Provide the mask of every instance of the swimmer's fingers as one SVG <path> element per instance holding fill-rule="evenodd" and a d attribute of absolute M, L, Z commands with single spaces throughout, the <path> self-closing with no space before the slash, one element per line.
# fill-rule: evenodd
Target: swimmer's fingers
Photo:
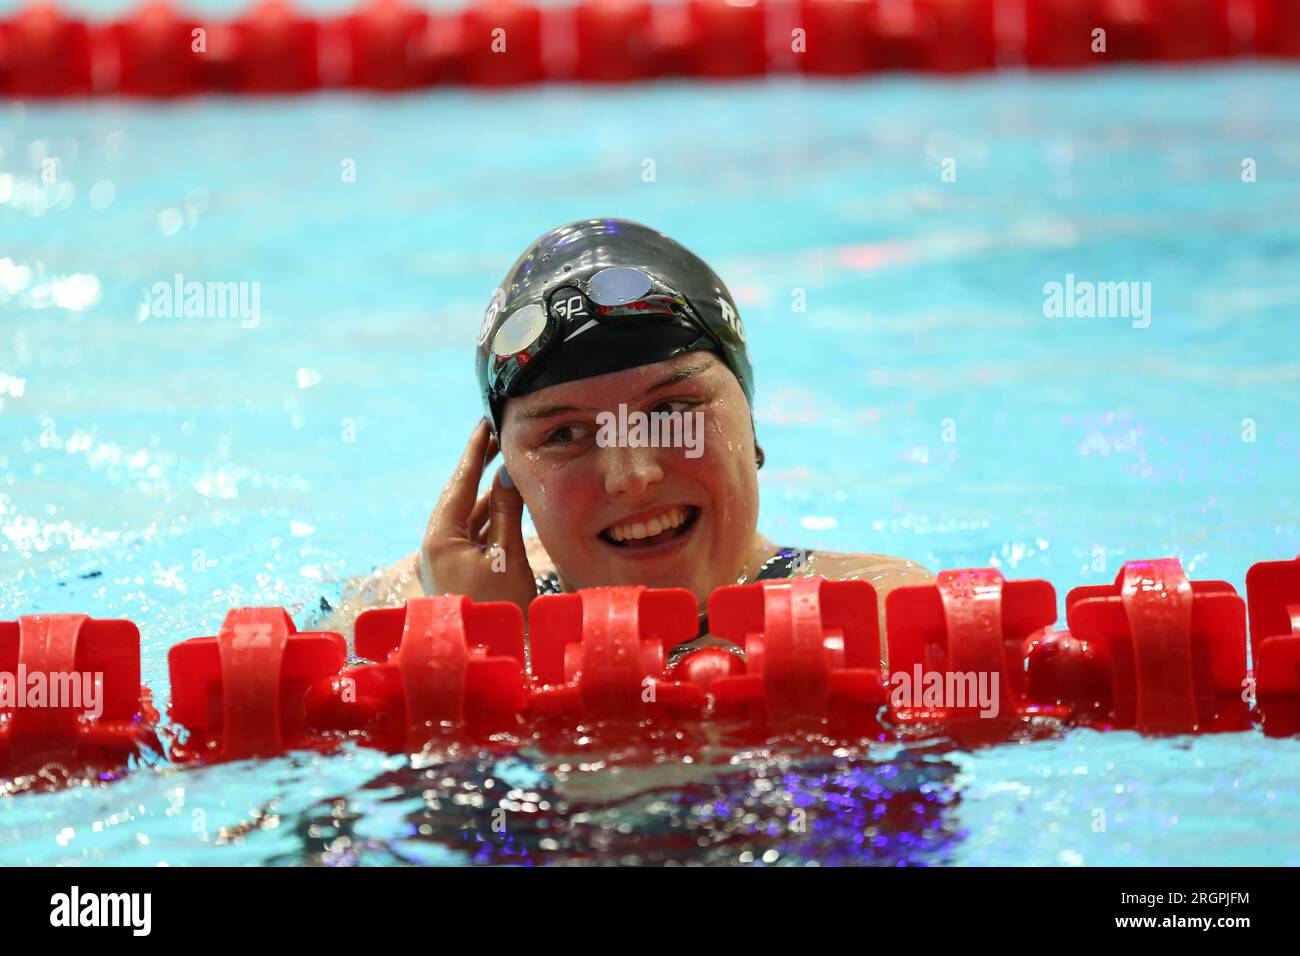
<path fill-rule="evenodd" d="M 467 529 L 470 540 L 482 547 L 486 544 L 489 521 L 489 507 L 491 491 L 490 489 L 478 497 L 470 516 Z"/>
<path fill-rule="evenodd" d="M 476 427 L 462 455 L 431 516 L 425 537 L 458 537 L 465 528 L 470 527 L 470 519 L 476 500 L 478 488 L 486 462 L 490 459 L 489 448 L 496 444 L 485 418 Z"/>
<path fill-rule="evenodd" d="M 508 473 L 503 465 L 494 476 L 490 498 L 487 540 L 489 551 L 496 548 L 503 552 L 509 561 L 527 571 L 531 581 L 532 573 L 527 557 L 522 528 L 522 515 L 524 507 L 522 496 L 509 478 Z"/>

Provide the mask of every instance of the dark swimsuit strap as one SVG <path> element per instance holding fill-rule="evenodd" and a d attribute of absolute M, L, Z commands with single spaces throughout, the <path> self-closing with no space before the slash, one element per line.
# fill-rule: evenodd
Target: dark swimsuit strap
<path fill-rule="evenodd" d="M 553 571 L 549 571 L 540 577 L 536 577 L 535 580 L 538 596 L 563 593 L 558 579 L 558 575 Z"/>
<path fill-rule="evenodd" d="M 808 552 L 801 548 L 779 548 L 776 554 L 764 562 L 754 580 L 789 578 L 793 576 L 794 565 L 806 560 Z"/>

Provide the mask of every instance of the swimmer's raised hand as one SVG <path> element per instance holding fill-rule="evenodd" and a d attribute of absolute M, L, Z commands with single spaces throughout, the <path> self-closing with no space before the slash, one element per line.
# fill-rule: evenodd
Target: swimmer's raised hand
<path fill-rule="evenodd" d="M 511 601 L 525 611 L 536 594 L 534 576 L 527 557 L 522 530 L 523 499 L 515 486 L 503 482 L 504 469 L 499 469 L 488 491 L 476 497 L 484 468 L 499 451 L 485 419 L 474 429 L 468 445 L 431 515 L 419 554 L 419 578 L 425 595 L 464 594 L 477 601 Z"/>

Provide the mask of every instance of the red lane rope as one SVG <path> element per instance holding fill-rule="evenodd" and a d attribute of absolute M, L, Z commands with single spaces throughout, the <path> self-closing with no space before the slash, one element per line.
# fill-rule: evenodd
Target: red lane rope
<path fill-rule="evenodd" d="M 393 752 L 415 752 L 434 740 L 493 746 L 523 739 L 563 749 L 587 738 L 628 745 L 654 738 L 689 749 L 705 721 L 734 743 L 755 744 L 789 732 L 811 732 L 835 740 L 881 741 L 943 736 L 964 745 L 1001 742 L 1076 724 L 1157 735 L 1239 731 L 1261 724 L 1269 737 L 1300 734 L 1300 559 L 1257 563 L 1248 572 L 1246 601 L 1225 581 L 1190 580 L 1177 559 L 1126 562 L 1112 584 L 1073 588 L 1066 596 L 1066 629 L 1056 627 L 1056 592 L 1046 580 L 1006 581 L 995 568 L 942 571 L 934 584 L 897 588 L 885 595 L 883 620 L 876 590 L 869 582 L 801 578 L 719 588 L 708 599 L 709 631 L 742 651 L 707 646 L 671 663 L 671 649 L 696 635 L 698 604 L 689 590 L 610 587 L 539 597 L 527 609 L 531 667 L 526 667 L 524 614 L 514 605 L 446 596 L 407 600 L 405 607 L 367 610 L 356 620 L 355 651 L 371 661 L 348 663 L 346 640 L 336 632 L 298 632 L 283 607 L 230 610 L 218 636 L 186 639 L 169 650 L 171 724 L 163 726 L 141 681 L 140 632 L 131 621 L 98 621 L 81 614 L 35 615 L 0 623 L 0 778 L 40 772 L 50 764 L 115 773 L 146 752 L 160 753 L 162 733 L 175 763 L 266 757 L 301 749 L 330 750 L 347 740 Z M 881 632 L 888 646 L 888 663 L 881 662 Z"/>
<path fill-rule="evenodd" d="M 785 73 L 832 77 L 900 70 L 958 74 L 1004 67 L 1079 68 L 1138 61 L 1189 63 L 1240 57 L 1300 58 L 1300 3 L 1295 0 L 682 0 L 669 4 L 639 0 L 582 0 L 572 5 L 539 7 L 515 0 L 485 0 L 457 11 L 428 10 L 397 0 L 368 0 L 348 15 L 313 17 L 283 0 L 263 0 L 235 19 L 201 17 L 160 0 L 148 0 L 118 21 L 88 22 L 39 1 L 0 21 L 0 96 L 17 98 L 115 95 L 163 98 L 201 94 L 289 94 L 330 88 L 391 92 L 441 86 L 508 87 L 549 81 L 615 83 L 675 77 L 717 80 Z"/>

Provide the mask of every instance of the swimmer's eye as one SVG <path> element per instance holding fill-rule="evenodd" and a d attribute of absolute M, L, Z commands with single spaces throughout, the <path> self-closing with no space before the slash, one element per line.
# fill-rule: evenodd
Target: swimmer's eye
<path fill-rule="evenodd" d="M 541 447 L 561 447 L 575 445 L 594 437 L 594 431 L 587 426 L 576 422 L 558 427 L 547 433 L 541 443 Z M 704 403 L 693 399 L 665 400 L 651 408 L 652 413 L 683 413 Z"/>
<path fill-rule="evenodd" d="M 692 400 L 670 400 L 659 403 L 652 410 L 653 413 L 663 413 L 684 412 L 702 403 Z"/>
<path fill-rule="evenodd" d="M 574 444 L 583 440 L 590 434 L 588 429 L 581 425 L 575 424 L 568 424 L 555 429 L 548 434 L 543 442 L 543 446 L 560 446 Z"/>

